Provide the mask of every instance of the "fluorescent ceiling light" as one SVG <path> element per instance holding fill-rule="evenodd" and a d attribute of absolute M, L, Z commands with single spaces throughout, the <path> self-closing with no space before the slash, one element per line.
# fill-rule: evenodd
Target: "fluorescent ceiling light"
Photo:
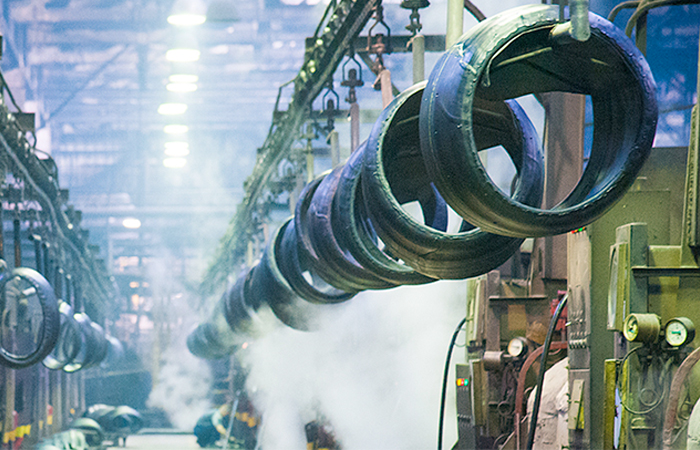
<path fill-rule="evenodd" d="M 193 92 L 197 90 L 197 85 L 193 83 L 169 83 L 166 87 L 167 90 L 173 92 Z"/>
<path fill-rule="evenodd" d="M 164 152 L 166 156 L 173 157 L 182 157 L 186 156 L 190 153 L 189 150 L 189 145 L 187 142 L 178 141 L 174 142 L 165 142 L 165 150 Z"/>
<path fill-rule="evenodd" d="M 168 157 L 170 158 L 165 158 L 163 161 L 163 165 L 167 168 L 181 168 L 185 166 L 187 161 L 186 158 L 180 157 Z"/>
<path fill-rule="evenodd" d="M 189 128 L 187 125 L 177 124 L 168 124 L 170 125 L 165 125 L 163 131 L 167 134 L 183 134 L 188 132 Z"/>
<path fill-rule="evenodd" d="M 158 108 L 158 113 L 162 115 L 175 115 L 184 114 L 188 108 L 186 104 L 182 103 L 162 103 Z"/>
<path fill-rule="evenodd" d="M 128 218 L 123 219 L 122 224 L 125 228 L 132 229 L 137 229 L 141 227 L 141 222 L 139 219 L 131 217 L 126 217 Z"/>
<path fill-rule="evenodd" d="M 200 51 L 196 49 L 190 48 L 176 48 L 166 51 L 166 60 L 173 62 L 193 62 L 199 60 L 200 55 Z"/>
<path fill-rule="evenodd" d="M 168 23 L 178 26 L 195 26 L 203 24 L 206 20 L 206 16 L 201 14 L 183 13 L 185 14 L 174 14 L 170 15 L 167 19 Z"/>
<path fill-rule="evenodd" d="M 169 81 L 172 83 L 195 83 L 197 82 L 199 78 L 197 75 L 191 74 L 174 74 L 169 76 Z"/>
<path fill-rule="evenodd" d="M 189 148 L 189 143 L 185 141 L 170 141 L 165 143 L 165 148 L 170 149 L 176 149 L 176 148 L 180 149 L 185 148 Z"/>

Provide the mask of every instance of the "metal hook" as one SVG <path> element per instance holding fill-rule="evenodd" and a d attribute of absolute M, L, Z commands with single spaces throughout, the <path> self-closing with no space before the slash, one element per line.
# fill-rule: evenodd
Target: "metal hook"
<path fill-rule="evenodd" d="M 339 103 L 339 97 L 338 93 L 334 90 L 333 85 L 334 83 L 332 79 L 328 83 L 327 88 L 326 86 L 326 91 L 322 98 L 322 112 L 325 113 L 330 110 L 336 110 Z M 334 99 L 328 99 L 329 96 L 333 96 L 335 99 L 335 104 L 332 103 Z"/>
<path fill-rule="evenodd" d="M 358 87 L 364 84 L 362 76 L 362 66 L 359 62 L 355 57 L 354 49 L 350 46 L 348 54 L 348 59 L 343 63 L 341 73 L 342 71 L 342 75 L 341 86 L 354 87 Z M 350 62 L 354 62 L 358 69 L 348 69 L 346 78 L 346 67 Z M 359 80 L 357 76 L 359 72 Z M 354 70 L 354 76 L 352 71 Z"/>
<path fill-rule="evenodd" d="M 379 2 L 376 7 L 374 16 L 375 22 L 368 30 L 367 43 L 367 52 L 375 54 L 380 58 L 382 54 L 391 53 L 391 30 L 384 20 L 383 13 L 383 6 Z M 384 39 L 383 40 L 384 35 L 380 33 L 376 34 L 372 33 L 378 25 L 382 25 L 386 31 L 386 35 L 387 39 L 385 44 Z M 373 45 L 373 37 L 377 37 L 377 42 Z"/>

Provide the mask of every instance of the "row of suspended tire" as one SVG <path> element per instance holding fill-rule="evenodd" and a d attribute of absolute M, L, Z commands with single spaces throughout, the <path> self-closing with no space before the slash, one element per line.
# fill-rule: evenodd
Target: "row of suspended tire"
<path fill-rule="evenodd" d="M 0 303 L 2 314 L 0 338 L 0 364 L 15 369 L 22 369 L 42 362 L 45 367 L 54 370 L 63 370 L 70 373 L 96 366 L 100 364 L 111 365 L 123 356 L 124 350 L 119 340 L 105 333 L 104 329 L 83 312 L 75 313 L 69 303 L 57 299 L 53 288 L 47 279 L 40 273 L 32 269 L 20 267 L 0 273 Z"/>
<path fill-rule="evenodd" d="M 430 283 L 438 279 L 460 279 L 480 275 L 501 266 L 521 245 L 523 238 L 561 234 L 589 224 L 610 209 L 631 186 L 651 150 L 658 116 L 654 80 L 643 56 L 621 30 L 596 14 L 590 14 L 591 36 L 585 43 L 571 39 L 559 19 L 559 6 L 531 5 L 506 11 L 475 26 L 443 55 L 427 80 L 403 92 L 382 112 L 366 142 L 356 149 L 346 164 L 306 185 L 297 204 L 295 214 L 274 233 L 259 263 L 241 275 L 220 300 L 212 316 L 187 337 L 189 350 L 199 357 L 216 358 L 231 353 L 240 339 L 263 328 L 260 311 L 268 307 L 285 325 L 302 330 L 314 329 L 317 309 L 348 300 L 361 290 Z M 541 209 L 544 179 L 543 157 L 535 128 L 514 98 L 556 91 L 590 95 L 595 115 L 591 154 L 579 182 L 566 199 L 552 209 Z M 479 157 L 479 151 L 500 146 L 507 152 L 517 172 L 509 194 L 500 190 L 489 177 Z M 463 218 L 459 233 L 447 233 L 448 205 Z M 422 223 L 406 212 L 400 205 L 418 201 L 422 211 Z"/>

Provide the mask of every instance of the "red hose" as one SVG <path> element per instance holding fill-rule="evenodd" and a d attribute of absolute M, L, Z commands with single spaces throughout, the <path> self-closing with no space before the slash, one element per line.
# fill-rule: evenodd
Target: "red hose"
<path fill-rule="evenodd" d="M 666 411 L 663 429 L 663 450 L 671 450 L 673 439 L 673 431 L 677 415 L 678 404 L 680 397 L 681 389 L 688 375 L 694 366 L 700 359 L 700 348 L 697 348 L 685 358 L 674 375 L 671 385 L 669 396 L 669 400 Z"/>

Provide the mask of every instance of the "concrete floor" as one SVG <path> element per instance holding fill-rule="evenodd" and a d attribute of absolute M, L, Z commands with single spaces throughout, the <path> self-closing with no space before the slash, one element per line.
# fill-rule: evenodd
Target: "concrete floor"
<path fill-rule="evenodd" d="M 145 434 L 141 435 L 133 435 L 128 437 L 126 449 L 129 450 L 191 450 L 200 449 L 193 434 Z M 124 450 L 124 447 L 108 447 L 111 449 L 119 449 Z"/>

